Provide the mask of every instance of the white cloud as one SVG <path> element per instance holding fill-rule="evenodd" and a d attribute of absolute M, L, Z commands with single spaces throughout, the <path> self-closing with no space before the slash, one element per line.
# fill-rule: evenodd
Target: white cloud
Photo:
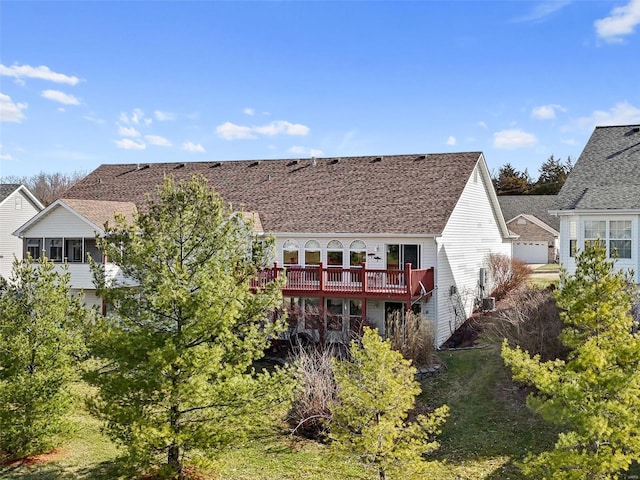
<path fill-rule="evenodd" d="M 640 109 L 627 102 L 620 102 L 615 105 L 608 111 L 596 110 L 589 116 L 580 118 L 575 122 L 578 129 L 589 131 L 598 126 L 624 125 L 640 123 Z"/>
<path fill-rule="evenodd" d="M 58 83 L 63 83 L 71 85 L 76 85 L 80 80 L 76 77 L 54 72 L 45 66 L 33 67 L 26 65 L 14 65 L 10 67 L 0 64 L 0 76 L 8 76 L 20 80 L 23 78 L 33 78 L 46 80 Z"/>
<path fill-rule="evenodd" d="M 251 108 L 245 108 L 243 111 L 243 113 L 247 115 L 252 116 L 255 114 L 255 110 Z"/>
<path fill-rule="evenodd" d="M 191 152 L 203 153 L 206 151 L 205 150 L 203 146 L 199 144 L 195 144 L 189 141 L 190 142 L 187 142 L 183 143 L 182 148 L 183 150 Z"/>
<path fill-rule="evenodd" d="M 303 146 L 293 146 L 287 150 L 289 152 L 298 155 L 303 155 L 307 156 L 316 157 L 324 156 L 324 152 L 319 149 L 308 148 Z"/>
<path fill-rule="evenodd" d="M 27 108 L 27 103 L 14 103 L 9 96 L 4 94 L 0 93 L 0 121 L 5 122 L 14 122 L 18 123 L 26 118 L 21 111 Z"/>
<path fill-rule="evenodd" d="M 488 125 L 483 121 L 479 121 L 478 123 L 477 121 L 477 126 L 481 127 L 482 128 L 486 128 L 484 129 L 488 128 Z"/>
<path fill-rule="evenodd" d="M 172 121 L 176 119 L 176 115 L 174 113 L 170 112 L 166 112 L 158 110 L 155 110 L 154 113 L 155 119 L 159 121 Z"/>
<path fill-rule="evenodd" d="M 612 43 L 621 42 L 623 36 L 633 34 L 636 26 L 640 24 L 640 0 L 630 0 L 627 5 L 616 7 L 612 9 L 609 16 L 595 21 L 594 25 L 598 36 L 608 42 Z"/>
<path fill-rule="evenodd" d="M 133 127 L 128 127 L 120 126 L 119 124 L 118 134 L 124 137 L 133 137 L 131 138 L 139 137 L 141 136 L 140 132 Z"/>
<path fill-rule="evenodd" d="M 455 137 L 453 136 L 449 136 L 447 139 L 446 144 L 450 146 L 452 146 L 456 145 L 457 141 Z"/>
<path fill-rule="evenodd" d="M 167 147 L 172 146 L 172 143 L 167 139 L 161 136 L 153 135 L 145 135 L 145 138 L 149 144 L 157 146 L 163 146 Z"/>
<path fill-rule="evenodd" d="M 252 129 L 251 127 L 236 125 L 230 122 L 225 122 L 225 123 L 216 127 L 216 131 L 219 136 L 226 140 L 247 139 L 253 139 L 258 138 L 252 133 Z"/>
<path fill-rule="evenodd" d="M 529 13 L 513 20 L 516 22 L 528 22 L 532 23 L 539 22 L 570 4 L 573 0 L 547 0 L 535 4 L 533 10 Z"/>
<path fill-rule="evenodd" d="M 152 123 L 152 119 L 145 116 L 144 112 L 140 108 L 135 108 L 130 115 L 125 112 L 121 112 L 119 117 L 120 121 L 126 124 L 145 125 L 149 125 Z"/>
<path fill-rule="evenodd" d="M 512 129 L 510 130 L 503 130 L 494 133 L 494 147 L 501 149 L 509 149 L 507 150 L 531 147 L 537 143 L 537 139 L 534 135 L 518 129 Z"/>
<path fill-rule="evenodd" d="M 127 138 L 123 139 L 117 140 L 115 142 L 117 147 L 122 149 L 133 150 L 142 150 L 146 149 L 146 144 L 133 140 Z"/>
<path fill-rule="evenodd" d="M 266 125 L 260 126 L 243 126 L 234 124 L 230 122 L 226 122 L 216 128 L 217 134 L 225 140 L 248 139 L 253 139 L 257 138 L 257 134 L 268 136 L 273 136 L 281 134 L 295 136 L 303 136 L 308 134 L 310 130 L 307 126 L 300 124 L 296 124 L 286 121 L 274 121 Z"/>
<path fill-rule="evenodd" d="M 275 121 L 263 126 L 253 127 L 254 131 L 261 134 L 272 136 L 280 134 L 293 135 L 308 135 L 310 128 L 301 124 L 294 124 L 287 121 Z"/>
<path fill-rule="evenodd" d="M 72 95 L 67 94 L 63 92 L 55 90 L 45 90 L 40 93 L 42 97 L 53 101 L 68 105 L 79 105 L 80 103 L 78 99 Z"/>
<path fill-rule="evenodd" d="M 550 104 L 548 105 L 543 105 L 536 107 L 534 107 L 531 113 L 531 117 L 537 119 L 543 120 L 554 119 L 556 116 L 556 111 L 566 112 L 566 109 L 560 105 L 554 104 Z"/>

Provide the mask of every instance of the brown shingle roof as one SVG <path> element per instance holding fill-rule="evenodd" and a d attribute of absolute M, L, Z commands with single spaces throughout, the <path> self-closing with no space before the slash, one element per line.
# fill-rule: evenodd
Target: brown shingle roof
<path fill-rule="evenodd" d="M 136 207 L 134 203 L 130 202 L 83 199 L 64 198 L 59 200 L 68 206 L 98 227 L 103 228 L 106 222 L 113 224 L 115 220 L 115 214 L 121 214 L 128 220 L 132 220 Z"/>
<path fill-rule="evenodd" d="M 211 162 L 102 165 L 66 192 L 65 197 L 96 200 L 129 201 L 142 206 L 147 193 L 153 193 L 165 176 L 172 176 L 177 181 L 199 174 L 204 175 L 225 200 L 235 208 L 258 213 L 264 230 L 268 232 L 297 232 L 435 234 L 441 233 L 468 179 L 481 156 L 481 152 L 468 153 L 399 155 L 379 157 L 350 157 L 292 160 L 233 161 Z"/>

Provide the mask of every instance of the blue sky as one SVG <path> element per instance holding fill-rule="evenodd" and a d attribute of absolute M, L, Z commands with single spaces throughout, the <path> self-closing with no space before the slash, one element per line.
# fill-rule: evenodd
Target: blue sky
<path fill-rule="evenodd" d="M 482 151 L 492 172 L 508 162 L 536 178 L 539 166 L 550 156 L 577 158 L 595 125 L 640 123 L 640 0 L 600 1 L 396 1 L 144 2 L 140 1 L 44 2 L 2 0 L 0 12 L 0 175 L 30 175 L 40 172 L 91 171 L 100 164 L 196 161 Z"/>

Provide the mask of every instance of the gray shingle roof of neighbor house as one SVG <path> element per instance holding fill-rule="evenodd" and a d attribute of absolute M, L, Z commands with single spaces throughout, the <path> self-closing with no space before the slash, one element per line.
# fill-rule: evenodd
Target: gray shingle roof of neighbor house
<path fill-rule="evenodd" d="M 640 125 L 596 127 L 558 195 L 558 200 L 555 210 L 579 210 L 640 209 Z"/>
<path fill-rule="evenodd" d="M 4 200 L 21 186 L 20 184 L 0 184 L 0 202 Z"/>
<path fill-rule="evenodd" d="M 556 203 L 557 199 L 557 195 L 505 195 L 497 197 L 505 219 L 508 222 L 519 215 L 524 214 L 532 215 L 556 230 L 559 230 L 560 219 L 556 216 L 550 215 L 549 211 Z"/>
<path fill-rule="evenodd" d="M 482 157 L 481 151 L 463 153 L 292 159 L 207 162 L 102 165 L 64 193 L 66 198 L 126 201 L 142 206 L 148 193 L 152 193 L 167 175 L 178 181 L 191 178 L 194 174 L 202 174 L 232 208 L 258 213 L 263 229 L 268 232 L 297 232 L 435 234 L 441 233 L 475 166 Z"/>

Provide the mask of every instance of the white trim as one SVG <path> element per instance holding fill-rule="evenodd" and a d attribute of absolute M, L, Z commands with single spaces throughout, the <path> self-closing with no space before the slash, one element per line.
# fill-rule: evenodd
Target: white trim
<path fill-rule="evenodd" d="M 55 208 L 59 207 L 63 208 L 91 227 L 97 232 L 102 235 L 105 233 L 103 228 L 99 227 L 82 215 L 66 204 L 60 199 L 59 199 L 37 214 L 27 222 L 16 230 L 13 235 L 22 238 L 24 237 L 26 232 L 34 225 L 51 213 Z"/>
<path fill-rule="evenodd" d="M 527 214 L 520 214 L 506 222 L 507 224 L 511 223 L 519 218 L 523 218 L 528 221 L 535 224 L 541 228 L 542 228 L 555 236 L 559 236 L 560 233 L 552 227 L 547 224 L 533 215 Z"/>
<path fill-rule="evenodd" d="M 549 214 L 556 216 L 566 216 L 573 215 L 577 216 L 592 215 L 640 215 L 640 209 L 592 209 L 588 210 L 584 209 L 574 209 L 572 210 L 549 210 Z"/>
<path fill-rule="evenodd" d="M 25 186 L 21 184 L 21 185 L 12 192 L 4 199 L 0 203 L 0 207 L 13 195 L 18 191 L 22 191 L 35 205 L 41 212 L 45 207 Z"/>

